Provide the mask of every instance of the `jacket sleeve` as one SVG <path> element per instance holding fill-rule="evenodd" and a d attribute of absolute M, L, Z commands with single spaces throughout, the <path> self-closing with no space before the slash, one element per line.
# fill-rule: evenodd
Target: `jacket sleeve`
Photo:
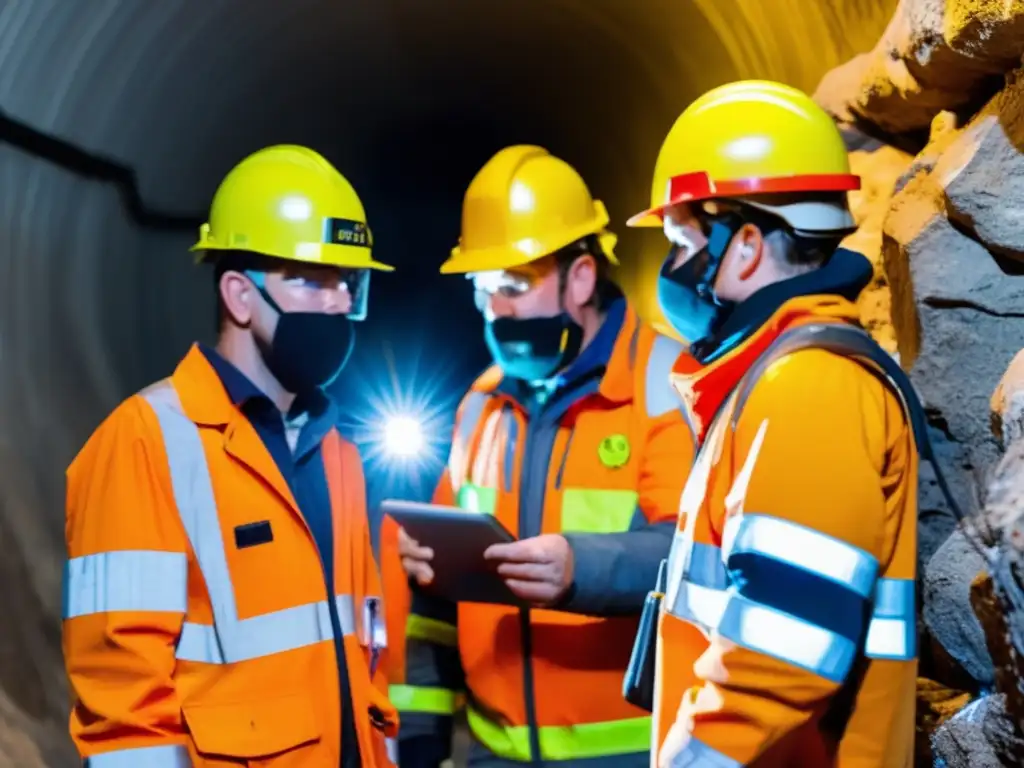
<path fill-rule="evenodd" d="M 453 719 L 461 704 L 465 683 L 457 642 L 457 604 L 428 594 L 412 583 L 412 603 L 406 627 L 405 671 L 403 684 L 391 686 L 391 698 L 401 715 L 401 727 L 399 737 L 400 764 L 405 768 L 435 768 L 450 755 Z M 435 491 L 434 503 L 453 505 L 453 490 L 446 470 Z"/>
<path fill-rule="evenodd" d="M 188 765 L 185 733 L 172 679 L 175 662 L 175 647 L 183 624 L 187 597 L 187 539 L 170 495 L 168 469 L 155 416 L 146 403 L 137 397 L 124 402 L 97 430 L 67 470 L 66 539 L 68 553 L 63 582 L 63 647 L 66 668 L 74 698 L 69 730 L 76 747 L 92 768 L 137 764 L 157 768 Z"/>
<path fill-rule="evenodd" d="M 674 534 L 680 497 L 694 459 L 695 449 L 693 433 L 682 412 L 679 401 L 669 382 L 670 363 L 675 359 L 671 352 L 666 365 L 658 366 L 654 360 L 648 363 L 647 376 L 655 380 L 647 383 L 645 440 L 639 460 L 638 505 L 629 531 L 621 533 L 565 533 L 573 552 L 574 580 L 568 596 L 559 607 L 563 610 L 599 616 L 639 614 L 649 591 L 655 586 L 661 561 L 668 556 Z M 668 350 L 681 352 L 681 347 L 674 343 Z"/>
<path fill-rule="evenodd" d="M 718 757 L 723 765 L 749 765 L 823 710 L 851 673 L 868 622 L 879 566 L 891 554 L 886 549 L 900 523 L 898 510 L 888 513 L 882 475 L 891 450 L 892 421 L 901 418 L 891 394 L 856 362 L 819 350 L 804 350 L 779 361 L 756 383 L 735 427 L 732 452 L 733 484 L 726 499 L 727 517 L 722 532 L 722 556 L 732 585 L 724 594 L 724 610 L 706 651 L 693 668 L 702 685 L 688 691 L 678 714 L 676 730 L 691 735 L 676 760 L 687 765 Z"/>

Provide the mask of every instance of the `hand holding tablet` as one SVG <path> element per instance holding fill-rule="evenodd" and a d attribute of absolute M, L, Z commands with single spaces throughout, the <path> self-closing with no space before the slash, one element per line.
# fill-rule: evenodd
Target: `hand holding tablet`
<path fill-rule="evenodd" d="M 386 499 L 381 505 L 382 512 L 392 517 L 416 543 L 416 549 L 409 551 L 416 563 L 414 576 L 420 581 L 430 579 L 423 589 L 456 602 L 477 602 L 513 605 L 527 605 L 513 593 L 497 571 L 499 563 L 485 559 L 484 552 L 493 544 L 512 544 L 516 539 L 491 515 L 469 512 L 459 508 Z M 405 541 L 406 548 L 412 542 Z"/>

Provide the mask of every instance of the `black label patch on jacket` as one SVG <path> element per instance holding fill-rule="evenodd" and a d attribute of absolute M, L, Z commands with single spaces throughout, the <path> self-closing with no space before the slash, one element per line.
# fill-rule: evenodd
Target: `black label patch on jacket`
<path fill-rule="evenodd" d="M 269 521 L 260 521 L 241 525 L 236 527 L 234 532 L 235 536 L 236 547 L 239 549 L 250 547 L 272 542 L 273 536 L 271 525 Z"/>

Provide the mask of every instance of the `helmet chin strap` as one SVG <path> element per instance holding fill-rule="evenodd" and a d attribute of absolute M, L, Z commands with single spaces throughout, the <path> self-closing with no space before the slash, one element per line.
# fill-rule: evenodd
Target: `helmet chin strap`
<path fill-rule="evenodd" d="M 721 268 L 726 253 L 731 243 L 744 224 L 743 218 L 734 213 L 728 213 L 717 217 L 711 221 L 706 250 L 709 256 L 707 266 L 697 287 L 698 292 L 703 296 L 718 303 L 718 299 L 714 292 L 714 286 Z"/>
<path fill-rule="evenodd" d="M 283 315 L 284 311 L 269 293 L 266 287 L 266 273 L 246 269 L 245 274 L 253 283 L 264 300 L 277 314 Z"/>

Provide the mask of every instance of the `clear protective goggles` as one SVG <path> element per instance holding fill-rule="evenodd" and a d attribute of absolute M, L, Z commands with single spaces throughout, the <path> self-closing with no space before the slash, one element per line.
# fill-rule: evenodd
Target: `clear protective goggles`
<path fill-rule="evenodd" d="M 331 299 L 330 303 L 346 308 L 343 312 L 353 321 L 361 321 L 366 318 L 368 310 L 368 298 L 370 282 L 370 270 L 363 268 L 344 268 L 328 269 L 318 266 L 305 272 L 300 269 L 292 273 L 287 272 L 281 275 L 281 282 L 292 295 L 308 292 L 311 303 L 318 294 L 322 299 Z M 245 272 L 266 295 L 266 273 L 253 271 Z M 336 296 L 324 296 L 328 294 L 336 293 Z"/>
<path fill-rule="evenodd" d="M 533 287 L 533 281 L 525 275 L 512 273 L 504 270 L 469 273 L 466 277 L 472 282 L 474 290 L 474 299 L 477 309 L 487 317 L 492 315 L 491 305 L 492 298 L 497 295 L 505 298 L 514 299 L 527 293 Z"/>

